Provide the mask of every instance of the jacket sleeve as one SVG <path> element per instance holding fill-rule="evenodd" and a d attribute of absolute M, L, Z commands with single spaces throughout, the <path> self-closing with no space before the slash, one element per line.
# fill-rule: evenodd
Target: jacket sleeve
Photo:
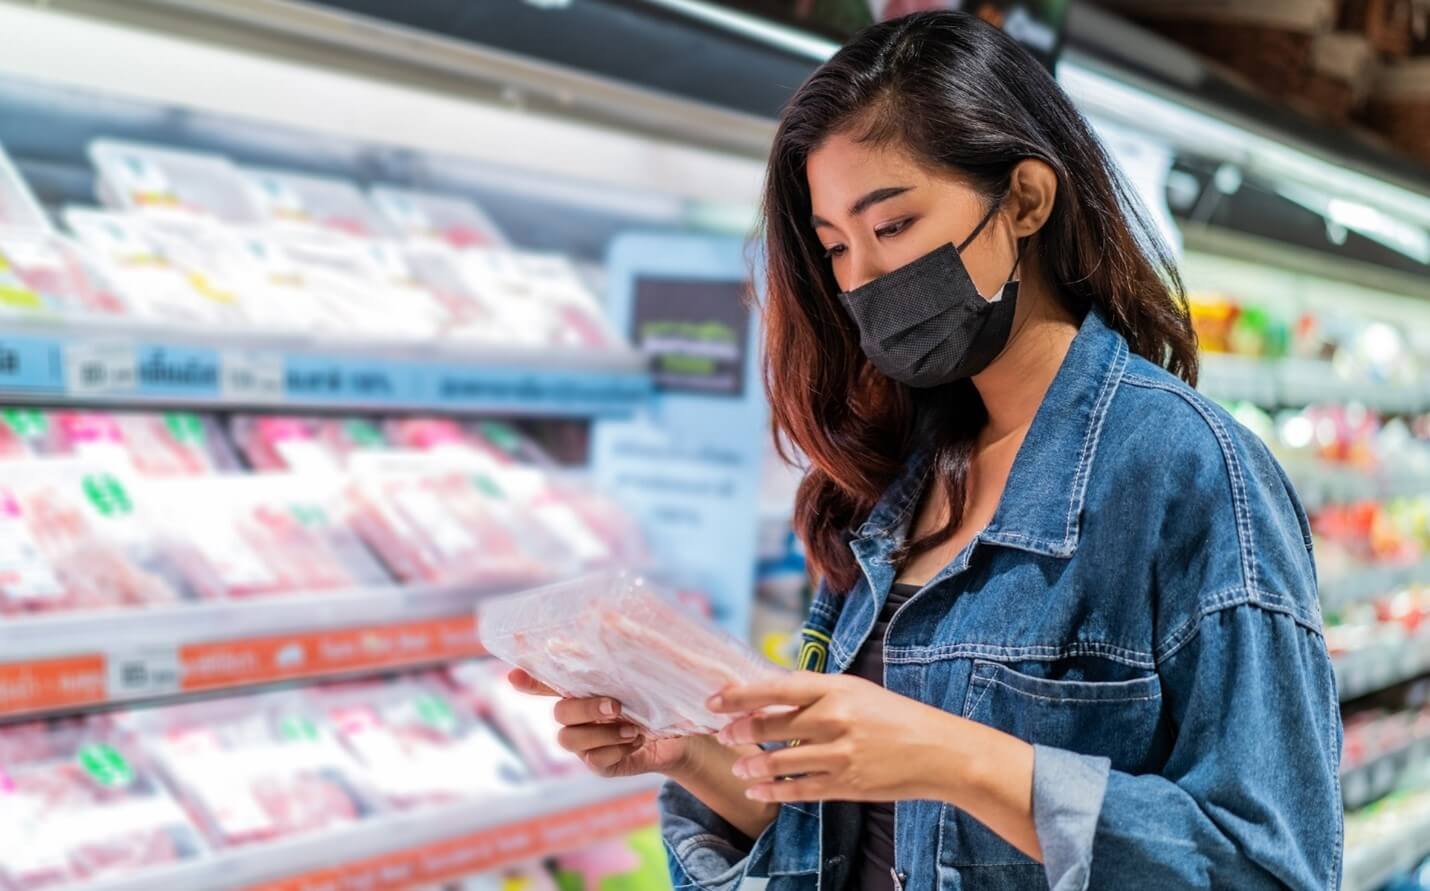
<path fill-rule="evenodd" d="M 1176 738 L 1165 768 L 1156 775 L 1135 775 L 1109 770 L 1107 760 L 1045 747 L 1036 749 L 1033 808 L 1050 887 L 1057 891 L 1108 888 L 1337 889 L 1341 884 L 1342 810 L 1338 774 L 1342 730 L 1331 665 L 1319 630 L 1291 613 L 1234 597 L 1227 603 L 1210 604 L 1158 669 Z"/>
<path fill-rule="evenodd" d="M 678 889 L 694 887 L 711 891 L 725 891 L 736 888 L 744 878 L 751 843 L 734 827 L 703 804 L 693 795 L 674 782 L 666 782 L 660 797 L 661 830 L 667 853 L 667 859 L 673 887 Z"/>

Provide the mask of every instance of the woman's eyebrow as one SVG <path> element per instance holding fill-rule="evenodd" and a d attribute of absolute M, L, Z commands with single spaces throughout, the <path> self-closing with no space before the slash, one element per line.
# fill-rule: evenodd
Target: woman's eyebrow
<path fill-rule="evenodd" d="M 875 204 L 892 198 L 912 190 L 913 186 L 896 186 L 876 189 L 866 194 L 854 202 L 849 209 L 849 216 L 858 216 Z M 810 219 L 812 227 L 816 228 L 833 225 L 817 215 L 812 215 Z"/>

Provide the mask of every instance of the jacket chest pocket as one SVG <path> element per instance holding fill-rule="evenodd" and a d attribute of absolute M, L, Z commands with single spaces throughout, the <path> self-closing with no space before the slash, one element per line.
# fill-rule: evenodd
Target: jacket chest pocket
<path fill-rule="evenodd" d="M 1162 708 L 1160 682 L 1156 675 L 1106 682 L 1056 680 L 1029 676 L 999 662 L 974 661 L 961 715 L 1034 744 L 1108 757 L 1114 769 L 1141 773 L 1155 766 Z M 959 868 L 965 889 L 1023 887 L 1028 866 L 1036 864 L 968 815 L 946 806 L 943 819 L 940 869 Z M 1039 872 L 1037 880 L 1046 883 Z"/>

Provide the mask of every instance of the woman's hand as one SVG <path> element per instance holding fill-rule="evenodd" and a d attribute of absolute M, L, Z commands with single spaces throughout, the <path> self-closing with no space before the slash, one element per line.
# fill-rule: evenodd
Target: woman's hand
<path fill-rule="evenodd" d="M 555 717 L 562 726 L 558 736 L 559 745 L 580 757 L 593 772 L 606 778 L 623 777 L 649 773 L 674 774 L 687 763 L 690 741 L 686 739 L 648 739 L 635 724 L 621 718 L 620 704 L 607 698 L 561 698 L 554 706 Z M 558 696 L 553 690 L 541 684 L 521 669 L 515 669 L 508 676 L 509 682 L 519 691 L 533 695 Z"/>
<path fill-rule="evenodd" d="M 796 802 L 827 800 L 878 802 L 918 799 L 947 801 L 968 809 L 967 802 L 988 793 L 988 782 L 1006 783 L 1009 776 L 1016 778 L 1012 786 L 995 790 L 1030 805 L 1032 748 L 1018 739 L 902 696 L 857 677 L 799 672 L 774 681 L 728 688 L 708 703 L 714 712 L 739 716 L 718 737 L 727 744 L 799 741 L 795 746 L 741 757 L 732 768 L 735 775 L 752 783 L 746 794 L 755 801 Z M 749 714 L 778 706 L 794 708 L 782 714 Z M 1026 785 L 1017 786 L 1019 774 L 1026 773 Z"/>

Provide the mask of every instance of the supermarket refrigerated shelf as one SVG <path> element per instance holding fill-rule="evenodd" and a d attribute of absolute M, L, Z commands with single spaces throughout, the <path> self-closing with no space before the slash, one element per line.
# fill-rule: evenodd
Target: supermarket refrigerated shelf
<path fill-rule="evenodd" d="M 1363 567 L 1332 579 L 1322 581 L 1320 588 L 1321 601 L 1325 608 L 1332 610 L 1341 608 L 1349 604 L 1392 593 L 1399 589 L 1415 584 L 1430 584 L 1430 559 L 1423 559 L 1418 562 L 1380 566 Z"/>
<path fill-rule="evenodd" d="M 238 601 L 0 618 L 0 717 L 70 711 L 107 703 L 173 698 L 225 689 L 341 675 L 480 656 L 474 607 L 489 591 L 459 586 L 393 586 Z"/>
<path fill-rule="evenodd" d="M 1348 848 L 1345 853 L 1342 887 L 1343 891 L 1374 891 L 1381 888 L 1395 875 L 1412 869 L 1430 854 L 1430 813 L 1426 813 L 1414 821 L 1402 826 L 1393 834 L 1370 843 Z"/>
<path fill-rule="evenodd" d="M 647 776 L 615 781 L 581 777 L 541 782 L 517 795 L 373 818 L 339 831 L 226 850 L 180 865 L 77 886 L 75 891 L 313 891 L 320 889 L 361 888 L 367 891 L 394 891 L 453 879 L 575 849 L 656 823 L 656 780 Z"/>
<path fill-rule="evenodd" d="M 1374 757 L 1364 763 L 1343 771 L 1341 777 L 1342 796 L 1347 811 L 1363 806 L 1391 792 L 1408 770 L 1430 757 L 1430 737 L 1421 737 L 1412 740 L 1403 745 Z"/>
<path fill-rule="evenodd" d="M 1422 380 L 1413 385 L 1401 385 L 1377 381 L 1348 379 L 1339 374 L 1329 361 L 1308 359 L 1268 359 L 1220 354 L 1206 354 L 1201 357 L 1201 374 L 1198 386 L 1205 394 L 1222 401 L 1247 401 L 1264 407 L 1301 406 L 1312 404 L 1356 402 L 1377 410 L 1394 413 L 1430 411 L 1430 382 Z"/>
<path fill-rule="evenodd" d="M 156 404 L 220 408 L 250 407 L 316 409 L 427 410 L 537 416 L 596 417 L 627 415 L 648 397 L 652 386 L 643 355 L 631 349 L 594 350 L 517 348 L 451 343 L 432 344 L 318 343 L 290 337 L 269 338 L 222 331 L 196 333 L 134 327 L 26 326 L 12 320 L 0 332 L 0 399 L 12 402 L 76 402 L 125 405 Z"/>
<path fill-rule="evenodd" d="M 1391 644 L 1371 647 L 1337 657 L 1333 662 L 1339 697 L 1342 702 L 1362 697 L 1430 673 L 1430 633 L 1422 633 Z"/>

